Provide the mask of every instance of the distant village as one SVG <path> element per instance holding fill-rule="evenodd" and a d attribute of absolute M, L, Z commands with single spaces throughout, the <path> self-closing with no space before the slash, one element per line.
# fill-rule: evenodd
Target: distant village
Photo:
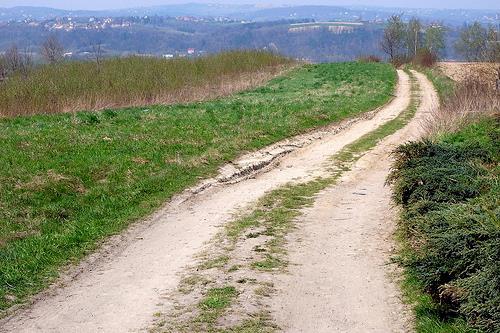
<path fill-rule="evenodd" d="M 244 21 L 237 21 L 224 17 L 199 17 L 189 16 L 167 17 L 156 16 L 126 17 L 73 17 L 69 16 L 45 21 L 38 21 L 28 17 L 21 20 L 12 20 L 5 22 L 0 22 L 0 27 L 21 25 L 46 30 L 50 32 L 59 32 L 57 31 L 71 32 L 79 30 L 92 31 L 101 31 L 107 29 L 127 29 L 137 25 L 162 25 L 168 22 L 176 21 L 180 23 L 184 22 L 197 23 L 248 23 Z M 191 47 L 183 50 L 177 50 L 171 53 L 158 54 L 142 53 L 134 52 L 133 55 L 147 57 L 162 57 L 168 59 L 179 57 L 180 58 L 202 56 L 208 52 Z M 92 52 L 88 51 L 82 51 L 78 52 L 64 52 L 64 58 L 84 58 L 90 56 Z"/>
<path fill-rule="evenodd" d="M 172 17 L 156 16 L 107 17 L 94 17 L 69 16 L 43 21 L 36 20 L 30 17 L 26 17 L 21 20 L 12 20 L 5 22 L 0 22 L 0 27 L 5 26 L 26 26 L 45 30 L 51 32 L 72 32 L 80 30 L 89 31 L 100 31 L 108 29 L 128 29 L 134 26 L 146 25 L 159 26 L 165 26 L 166 24 L 175 22 L 180 23 L 235 23 L 244 24 L 249 22 L 239 20 L 235 20 L 225 17 L 205 17 L 183 16 Z M 316 30 L 324 27 L 334 34 L 347 34 L 352 33 L 355 29 L 364 25 L 364 23 L 346 22 L 316 22 L 308 20 L 303 23 L 291 23 L 288 31 L 291 33 L 301 33 Z M 122 55 L 132 55 L 146 57 L 161 57 L 167 59 L 193 57 L 202 56 L 208 52 L 204 50 L 199 50 L 193 47 L 160 54 L 143 53 L 135 52 Z M 68 51 L 64 53 L 64 57 L 70 59 L 74 58 L 79 59 L 93 56 L 91 51 L 81 50 L 77 52 Z"/>

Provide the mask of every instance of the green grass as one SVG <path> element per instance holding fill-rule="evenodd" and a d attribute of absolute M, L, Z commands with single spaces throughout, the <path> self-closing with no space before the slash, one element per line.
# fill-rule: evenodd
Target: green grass
<path fill-rule="evenodd" d="M 454 92 L 455 82 L 447 76 L 442 73 L 438 68 L 418 68 L 418 70 L 425 74 L 427 77 L 433 84 L 439 96 L 441 102 L 443 102 Z"/>
<path fill-rule="evenodd" d="M 213 327 L 217 319 L 221 317 L 221 316 L 230 305 L 231 304 L 231 300 L 237 296 L 237 291 L 234 287 L 230 286 L 209 289 L 207 293 L 204 297 L 200 302 L 198 306 L 200 310 L 200 314 L 196 319 L 196 321 L 208 326 L 209 327 Z M 213 331 L 210 328 L 209 331 Z"/>
<path fill-rule="evenodd" d="M 212 259 L 206 261 L 202 263 L 199 267 L 199 269 L 203 270 L 222 267 L 227 264 L 230 258 L 227 256 L 219 256 L 219 257 Z"/>
<path fill-rule="evenodd" d="M 4 83 L 0 85 L 0 117 L 33 114 L 47 114 L 73 111 L 101 109 L 112 106 L 124 107 L 134 105 L 144 105 L 154 103 L 167 103 L 178 100 L 183 101 L 194 92 L 193 99 L 198 89 L 207 90 L 206 85 L 216 90 L 219 86 L 230 85 L 239 78 L 247 74 L 267 70 L 291 63 L 289 59 L 269 53 L 256 51 L 233 51 L 195 59 L 164 59 L 136 57 L 105 59 L 99 66 L 94 62 L 64 62 L 53 65 L 42 65 L 36 67 L 28 73 L 27 77 L 20 73 L 12 76 Z"/>
<path fill-rule="evenodd" d="M 500 190 L 498 183 L 500 152 L 498 119 L 484 118 L 466 126 L 454 133 L 446 133 L 432 141 L 427 140 L 403 145 L 395 153 L 396 161 L 389 179 L 394 185 L 394 200 L 403 207 L 398 236 L 402 244 L 400 260 L 405 268 L 405 279 L 403 289 L 408 302 L 415 306 L 417 332 L 434 333 L 497 332 L 500 328 L 500 272 L 498 264 L 500 260 Z"/>
<path fill-rule="evenodd" d="M 245 151 L 255 150 L 284 138 L 370 110 L 387 102 L 393 92 L 396 79 L 395 71 L 388 65 L 376 64 L 343 63 L 337 64 L 307 65 L 273 81 L 263 87 L 227 98 L 201 103 L 68 114 L 42 115 L 0 120 L 0 237 L 0 309 L 5 309 L 47 286 L 57 276 L 60 267 L 81 257 L 94 249 L 99 242 L 152 212 L 173 195 L 196 183 L 199 179 L 214 175 L 218 167 Z"/>
<path fill-rule="evenodd" d="M 408 270 L 406 270 L 403 277 L 402 288 L 405 302 L 413 306 L 413 311 L 416 319 L 415 326 L 417 333 L 476 333 L 478 332 L 467 326 L 464 320 L 454 318 L 447 320 L 443 318 L 438 306 L 431 296 L 423 291 L 423 286 L 416 275 Z"/>

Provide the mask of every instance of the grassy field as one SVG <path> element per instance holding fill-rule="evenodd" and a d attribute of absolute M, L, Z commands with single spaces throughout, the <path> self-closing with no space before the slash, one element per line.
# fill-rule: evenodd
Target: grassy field
<path fill-rule="evenodd" d="M 197 101 L 225 95 L 241 88 L 251 88 L 253 80 L 259 82 L 262 75 L 270 71 L 275 72 L 284 66 L 291 65 L 291 60 L 274 54 L 256 51 L 235 51 L 194 59 L 165 59 L 136 57 L 105 59 L 98 64 L 90 61 L 82 62 L 73 61 L 35 67 L 27 76 L 21 73 L 14 74 L 4 83 L 0 85 L 0 116 L 7 117 L 22 115 L 45 114 L 86 110 L 100 110 L 108 108 L 138 106 L 152 104 L 167 104 Z"/>
<path fill-rule="evenodd" d="M 0 142 L 3 152 L 0 156 L 0 309 L 4 309 L 41 289 L 56 277 L 60 267 L 80 257 L 95 248 L 99 241 L 150 213 L 173 195 L 196 183 L 199 178 L 214 175 L 219 166 L 246 151 L 253 150 L 304 131 L 365 112 L 383 104 L 392 97 L 397 75 L 391 66 L 380 64 L 342 63 L 338 64 L 306 65 L 272 81 L 260 88 L 234 95 L 228 98 L 199 103 L 68 114 L 42 115 L 0 120 Z"/>
<path fill-rule="evenodd" d="M 403 287 L 407 298 L 415 307 L 417 333 L 443 333 L 500 332 L 500 269 L 500 211 L 499 192 L 500 133 L 497 119 L 491 116 L 481 119 L 477 119 L 455 132 L 445 133 L 434 139 L 402 145 L 396 152 L 396 163 L 389 179 L 394 185 L 394 200 L 404 208 L 398 233 L 404 247 L 401 258 L 406 270 L 406 277 Z"/>

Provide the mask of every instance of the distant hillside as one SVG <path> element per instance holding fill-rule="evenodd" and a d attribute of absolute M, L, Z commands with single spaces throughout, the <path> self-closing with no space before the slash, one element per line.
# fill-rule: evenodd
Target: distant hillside
<path fill-rule="evenodd" d="M 395 13 L 403 13 L 405 18 L 417 16 L 427 21 L 441 21 L 450 25 L 460 25 L 466 22 L 479 21 L 483 23 L 491 23 L 495 24 L 499 13 L 495 10 L 450 10 L 393 8 L 350 6 L 288 6 L 266 8 L 256 5 L 201 4 L 197 3 L 171 5 L 100 11 L 72 11 L 41 7 L 26 7 L 0 8 L 0 21 L 32 19 L 37 20 L 46 20 L 64 16 L 81 17 L 112 17 L 153 15 L 168 16 L 227 17 L 237 20 L 260 21 L 272 21 L 286 19 L 347 20 L 384 20 L 389 16 Z"/>
<path fill-rule="evenodd" d="M 170 5 L 146 7 L 139 7 L 127 9 L 94 11 L 84 10 L 77 10 L 73 11 L 44 7 L 19 6 L 10 8 L 4 8 L 0 7 L 0 21 L 21 20 L 29 18 L 36 20 L 48 20 L 60 17 L 110 17 L 133 16 L 158 15 L 163 16 L 188 16 L 211 17 L 226 16 L 251 11 L 256 11 L 260 8 L 253 5 L 234 5 L 212 4 L 202 4 L 193 3 L 189 4 Z"/>
<path fill-rule="evenodd" d="M 345 28 L 342 24 L 337 29 L 330 25 L 291 26 L 301 21 L 284 21 L 243 23 L 235 22 L 197 21 L 160 17 L 156 17 L 149 19 L 123 18 L 88 21 L 90 19 L 54 20 L 39 22 L 19 23 L 15 22 L 0 26 L 0 53 L 15 43 L 22 49 L 28 48 L 36 56 L 40 53 L 39 47 L 48 36 L 55 35 L 62 43 L 69 57 L 79 59 L 91 57 L 92 45 L 99 43 L 105 56 L 121 56 L 132 54 L 172 57 L 196 56 L 231 49 L 268 49 L 292 57 L 314 62 L 349 61 L 361 55 L 372 54 L 382 55 L 379 46 L 383 26 L 379 24 L 366 24 Z"/>

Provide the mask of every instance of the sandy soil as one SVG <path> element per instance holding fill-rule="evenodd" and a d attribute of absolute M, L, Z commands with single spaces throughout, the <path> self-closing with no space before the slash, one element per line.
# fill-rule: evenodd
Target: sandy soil
<path fill-rule="evenodd" d="M 391 276 L 395 269 L 389 262 L 394 246 L 393 236 L 396 212 L 391 209 L 390 190 L 384 183 L 390 167 L 390 151 L 397 145 L 407 140 L 416 138 L 422 133 L 421 122 L 439 102 L 432 86 L 423 75 L 416 74 L 424 96 L 416 116 L 408 126 L 384 140 L 374 149 L 360 159 L 355 168 L 343 176 L 341 183 L 321 193 L 312 208 L 308 209 L 297 225 L 297 231 L 290 236 L 289 243 L 291 267 L 288 274 L 282 276 L 275 283 L 278 288 L 278 294 L 272 301 L 273 313 L 279 325 L 286 332 L 365 332 L 412 332 L 411 319 L 402 303 L 397 284 Z"/>
<path fill-rule="evenodd" d="M 38 297 L 32 306 L 18 311 L 0 322 L 0 331 L 5 332 L 126 332 L 139 330 L 153 321 L 153 314 L 164 307 L 162 296 L 177 287 L 180 274 L 184 268 L 196 262 L 194 256 L 204 248 L 204 244 L 214 237 L 219 227 L 232 218 L 234 212 L 252 203 L 268 191 L 292 181 L 297 182 L 307 181 L 323 173 L 325 162 L 343 147 L 398 115 L 410 103 L 409 78 L 405 73 L 399 72 L 400 83 L 394 100 L 371 117 L 350 123 L 340 132 L 333 128 L 303 147 L 293 150 L 282 156 L 278 164 L 274 163 L 275 167 L 262 173 L 235 183 L 209 181 L 210 186 L 198 187 L 194 193 L 190 191 L 169 203 L 149 220 L 139 224 L 104 245 L 102 250 L 69 272 L 52 288 Z"/>

